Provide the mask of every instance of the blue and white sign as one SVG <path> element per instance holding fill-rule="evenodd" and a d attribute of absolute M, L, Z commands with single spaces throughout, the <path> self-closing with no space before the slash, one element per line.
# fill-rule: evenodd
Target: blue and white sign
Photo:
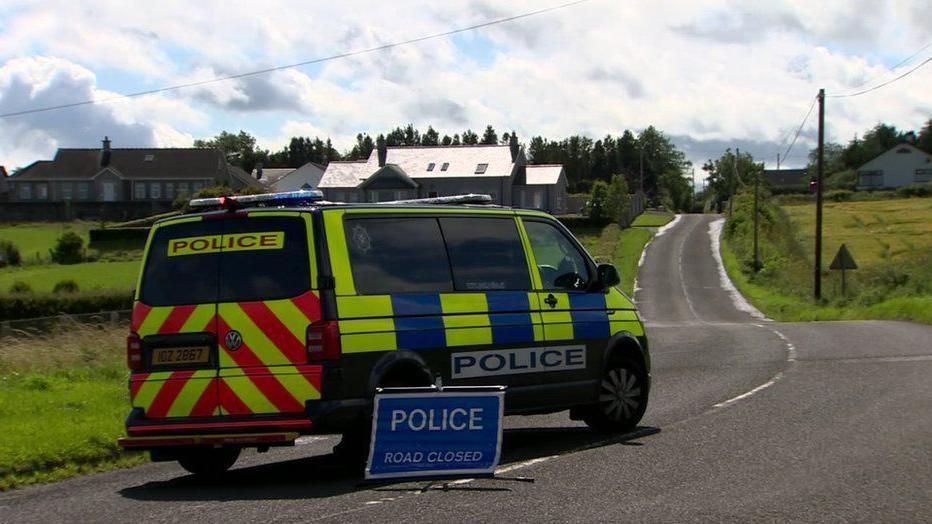
<path fill-rule="evenodd" d="M 412 478 L 435 478 L 492 474 L 500 459 L 504 402 L 504 388 L 446 388 L 441 391 L 426 389 L 422 392 L 382 393 L 376 395 L 371 446 L 365 474 L 366 479 Z"/>

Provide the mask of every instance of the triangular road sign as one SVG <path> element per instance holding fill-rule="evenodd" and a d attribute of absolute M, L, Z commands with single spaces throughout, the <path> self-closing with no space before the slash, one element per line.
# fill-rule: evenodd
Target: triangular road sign
<path fill-rule="evenodd" d="M 844 244 L 842 244 L 830 266 L 830 270 L 850 270 L 857 269 L 858 267 L 852 256 Z"/>

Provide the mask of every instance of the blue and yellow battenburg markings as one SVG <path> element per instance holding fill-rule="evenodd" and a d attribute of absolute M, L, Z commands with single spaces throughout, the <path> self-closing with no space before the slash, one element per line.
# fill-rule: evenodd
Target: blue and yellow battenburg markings
<path fill-rule="evenodd" d="M 343 353 L 384 351 L 400 349 L 423 349 L 470 346 L 532 343 L 547 340 L 573 340 L 604 339 L 621 330 L 642 334 L 636 313 L 620 310 L 608 315 L 606 307 L 632 307 L 622 295 L 619 300 L 611 294 L 559 294 L 558 300 L 564 309 L 538 312 L 537 293 L 495 291 L 482 293 L 435 293 L 337 297 Z"/>

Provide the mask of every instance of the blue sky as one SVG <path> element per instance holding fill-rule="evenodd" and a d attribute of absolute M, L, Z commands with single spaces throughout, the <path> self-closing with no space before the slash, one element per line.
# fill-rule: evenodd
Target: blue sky
<path fill-rule="evenodd" d="M 655 125 L 673 138 L 698 166 L 727 147 L 739 147 L 772 164 L 820 86 L 839 94 L 872 77 L 878 82 L 899 74 L 890 67 L 932 40 L 926 2 L 906 0 L 828 0 L 817 3 L 660 0 L 623 2 L 592 0 L 584 4 L 496 26 L 392 50 L 254 77 L 73 110 L 5 119 L 0 127 L 0 163 L 13 167 L 53 155 L 56 147 L 95 147 L 106 133 L 116 146 L 182 146 L 225 130 L 246 130 L 257 137 L 262 148 L 278 149 L 293 135 L 330 136 L 340 149 L 349 147 L 356 132 L 378 133 L 406 122 L 451 134 L 492 124 L 501 131 L 516 129 L 524 141 L 537 134 L 553 138 L 581 132 L 597 136 Z M 559 2 L 475 0 L 451 3 L 341 1 L 301 5 L 281 0 L 258 3 L 207 0 L 197 3 L 169 0 L 137 8 L 105 0 L 27 2 L 15 0 L 0 5 L 0 112 L 109 96 L 296 62 L 435 33 L 553 5 Z M 843 142 L 881 121 L 916 130 L 932 116 L 932 104 L 924 88 L 932 78 L 932 66 L 872 95 L 829 102 L 828 139 Z M 790 165 L 802 163 L 813 136 L 810 124 L 790 158 Z M 901 70 L 932 54 L 931 47 Z"/>

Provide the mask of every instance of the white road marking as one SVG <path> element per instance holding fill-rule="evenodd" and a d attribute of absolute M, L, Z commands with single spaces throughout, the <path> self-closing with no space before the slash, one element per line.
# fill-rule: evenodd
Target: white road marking
<path fill-rule="evenodd" d="M 713 408 L 716 409 L 722 408 L 739 401 L 750 397 L 755 394 L 768 388 L 773 385 L 783 377 L 783 372 L 778 372 L 775 376 L 768 381 L 746 392 L 727 400 L 714 405 Z"/>
<path fill-rule="evenodd" d="M 718 267 L 721 285 L 729 294 L 735 307 L 739 310 L 746 312 L 755 318 L 762 320 L 770 320 L 761 312 L 747 301 L 736 288 L 725 270 L 720 251 L 721 247 L 720 238 L 725 220 L 724 217 L 711 222 L 709 225 L 709 234 L 711 241 L 712 253 L 717 263 Z"/>
<path fill-rule="evenodd" d="M 678 274 L 683 295 L 686 300 L 689 310 L 693 317 L 701 324 L 706 324 L 707 322 L 701 318 L 699 316 L 688 293 L 685 283 L 685 279 L 683 271 L 683 265 L 682 260 L 685 242 L 691 235 L 700 222 L 697 221 L 691 230 L 685 236 L 684 234 L 679 247 L 679 252 L 677 260 Z"/>

